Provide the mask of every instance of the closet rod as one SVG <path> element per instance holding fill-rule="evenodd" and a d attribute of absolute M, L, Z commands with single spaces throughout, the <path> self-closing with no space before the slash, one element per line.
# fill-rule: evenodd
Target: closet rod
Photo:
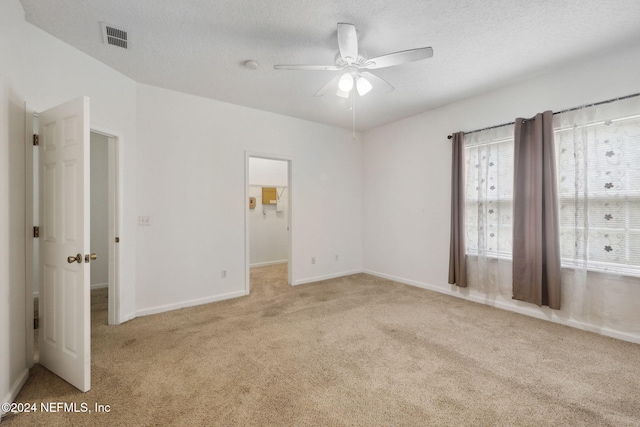
<path fill-rule="evenodd" d="M 640 93 L 637 93 L 629 95 L 620 97 L 598 102 L 594 103 L 571 108 L 559 111 L 553 113 L 554 115 L 578 110 L 584 108 L 601 105 L 604 104 L 640 96 Z M 514 125 L 515 121 L 511 122 L 492 126 L 488 127 L 467 132 L 466 131 L 464 135 L 478 132 L 492 129 L 510 125 Z M 452 139 L 452 135 L 448 135 L 447 139 Z"/>

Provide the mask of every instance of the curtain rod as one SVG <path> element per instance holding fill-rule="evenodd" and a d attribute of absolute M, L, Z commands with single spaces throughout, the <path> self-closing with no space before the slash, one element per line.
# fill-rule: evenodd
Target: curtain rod
<path fill-rule="evenodd" d="M 598 102 L 594 103 L 571 108 L 559 111 L 553 113 L 553 115 L 574 111 L 584 108 L 605 104 L 613 102 L 627 99 L 635 97 L 640 96 L 640 93 L 637 93 L 629 95 L 620 97 Z M 515 120 L 511 122 L 492 126 L 467 132 L 466 131 L 464 135 L 478 132 L 511 125 L 515 124 Z M 447 138 L 452 140 L 452 135 L 448 135 Z"/>

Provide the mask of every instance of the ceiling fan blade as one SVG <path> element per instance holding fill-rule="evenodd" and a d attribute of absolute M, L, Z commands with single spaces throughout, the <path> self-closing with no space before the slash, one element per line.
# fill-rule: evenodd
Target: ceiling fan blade
<path fill-rule="evenodd" d="M 379 77 L 374 74 L 367 72 L 361 72 L 360 75 L 361 76 L 366 78 L 371 82 L 374 87 L 377 86 L 382 86 L 386 92 L 390 92 L 396 89 L 395 88 L 395 87 L 385 80 Z"/>
<path fill-rule="evenodd" d="M 350 64 L 356 60 L 358 56 L 358 46 L 357 35 L 355 27 L 353 24 L 343 23 L 337 23 L 337 29 L 338 43 L 341 56 L 347 64 Z"/>
<path fill-rule="evenodd" d="M 433 56 L 433 49 L 430 47 L 423 47 L 425 48 L 420 48 L 401 51 L 370 59 L 360 68 L 372 69 L 376 69 L 388 67 L 425 59 L 429 58 Z"/>
<path fill-rule="evenodd" d="M 314 94 L 315 97 L 320 97 L 324 95 L 330 91 L 338 85 L 338 80 L 339 80 L 341 76 L 337 76 L 332 79 Z"/>
<path fill-rule="evenodd" d="M 334 65 L 274 65 L 274 69 L 279 70 L 297 70 L 318 71 L 336 71 L 342 69 Z"/>

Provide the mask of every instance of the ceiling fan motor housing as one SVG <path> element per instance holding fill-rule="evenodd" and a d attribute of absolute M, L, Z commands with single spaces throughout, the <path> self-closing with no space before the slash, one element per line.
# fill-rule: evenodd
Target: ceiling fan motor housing
<path fill-rule="evenodd" d="M 337 52 L 335 59 L 335 65 L 339 67 L 344 68 L 350 65 L 359 68 L 364 66 L 367 62 L 367 58 L 361 51 L 358 55 L 355 61 L 350 64 L 348 64 L 346 60 L 342 58 L 340 52 Z"/>

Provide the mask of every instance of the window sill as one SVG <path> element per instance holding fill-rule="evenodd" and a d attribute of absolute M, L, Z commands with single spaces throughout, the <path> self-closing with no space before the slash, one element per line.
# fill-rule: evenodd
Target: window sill
<path fill-rule="evenodd" d="M 615 276 L 621 278 L 640 279 L 640 269 L 624 267 L 621 268 L 616 266 L 614 270 L 610 264 L 602 263 L 592 262 L 586 269 L 588 275 L 592 275 L 604 278 L 610 278 L 611 276 Z M 502 254 L 488 254 L 483 256 L 492 261 L 504 261 L 511 262 L 512 260 L 510 255 Z M 561 269 L 566 271 L 569 270 L 580 270 L 581 268 L 574 263 L 562 260 L 561 265 Z M 476 259 L 480 257 L 478 253 L 467 253 L 466 257 Z"/>

